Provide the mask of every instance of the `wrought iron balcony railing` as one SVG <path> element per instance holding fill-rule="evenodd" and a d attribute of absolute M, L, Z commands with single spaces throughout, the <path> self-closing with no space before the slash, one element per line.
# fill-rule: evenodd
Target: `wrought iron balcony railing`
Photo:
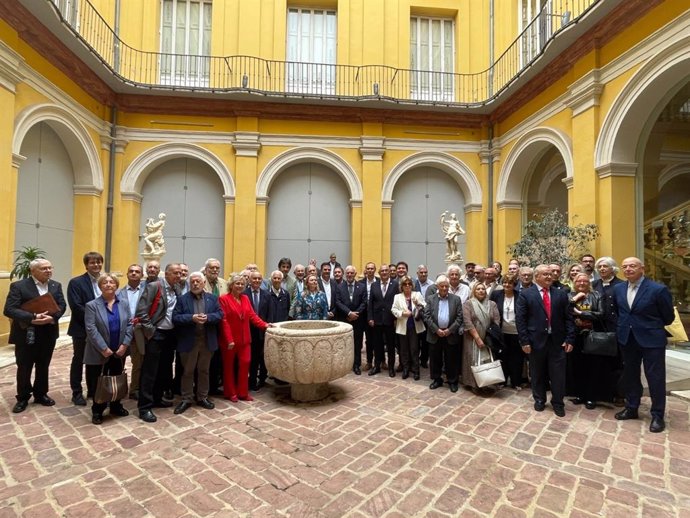
<path fill-rule="evenodd" d="M 488 69 L 475 73 L 453 73 L 393 68 L 385 65 L 365 65 L 361 66 L 268 60 L 250 56 L 221 56 L 187 55 L 143 51 L 131 47 L 120 38 L 88 0 L 45 0 L 52 5 L 62 21 L 115 76 L 125 83 L 145 88 L 196 91 L 235 92 L 252 92 L 271 96 L 332 99 L 338 100 L 385 99 L 402 103 L 462 106 L 482 105 L 497 97 L 535 60 L 542 54 L 548 43 L 567 27 L 576 22 L 602 0 L 548 0 L 533 20 Z"/>

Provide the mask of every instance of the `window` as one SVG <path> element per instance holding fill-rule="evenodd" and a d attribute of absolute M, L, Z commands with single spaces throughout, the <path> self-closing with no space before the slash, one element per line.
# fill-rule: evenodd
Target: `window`
<path fill-rule="evenodd" d="M 552 4 L 551 0 L 518 0 L 520 3 L 520 11 L 519 26 L 521 53 L 521 66 L 528 64 L 534 57 L 538 55 L 552 34 Z"/>
<path fill-rule="evenodd" d="M 336 11 L 329 10 L 289 8 L 287 18 L 286 73 L 287 77 L 286 88 L 288 92 L 293 92 L 331 95 L 335 93 L 336 64 Z"/>
<path fill-rule="evenodd" d="M 439 101 L 454 101 L 454 79 L 453 75 L 455 58 L 454 39 L 454 24 L 452 20 L 440 18 L 412 17 L 410 29 L 411 95 L 414 99 Z"/>
<path fill-rule="evenodd" d="M 53 0 L 53 2 L 58 8 L 60 12 L 63 17 L 74 29 L 78 30 L 78 0 Z"/>
<path fill-rule="evenodd" d="M 162 4 L 160 82 L 164 84 L 190 86 L 209 86 L 209 79 L 211 32 L 211 0 L 163 0 Z"/>

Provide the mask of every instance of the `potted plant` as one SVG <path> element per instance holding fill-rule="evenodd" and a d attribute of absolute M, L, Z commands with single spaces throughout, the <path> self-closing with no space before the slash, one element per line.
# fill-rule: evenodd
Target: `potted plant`
<path fill-rule="evenodd" d="M 46 252 L 38 247 L 25 246 L 18 250 L 14 250 L 16 257 L 13 264 L 13 268 L 10 273 L 10 280 L 12 280 L 16 277 L 18 279 L 23 279 L 30 276 L 30 263 L 36 259 L 42 259 L 46 257 Z"/>

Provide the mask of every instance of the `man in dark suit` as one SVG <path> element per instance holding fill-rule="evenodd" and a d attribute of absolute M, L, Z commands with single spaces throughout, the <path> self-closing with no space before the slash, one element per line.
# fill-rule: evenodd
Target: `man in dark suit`
<path fill-rule="evenodd" d="M 172 321 L 172 314 L 177 301 L 181 271 L 178 263 L 171 263 L 166 266 L 164 277 L 153 282 L 148 282 L 137 304 L 135 335 L 138 347 L 143 355 L 139 388 L 138 410 L 140 419 L 146 422 L 155 422 L 157 418 L 152 410 L 154 406 L 161 407 L 169 407 L 173 404 L 163 400 L 164 391 L 170 389 L 172 384 L 172 366 L 176 345 L 176 335 Z"/>
<path fill-rule="evenodd" d="M 319 290 L 325 293 L 328 303 L 328 319 L 331 320 L 335 318 L 336 310 L 336 296 L 337 284 L 331 276 L 332 267 L 330 263 L 325 262 L 321 264 L 320 271 L 320 275 L 318 278 L 318 282 Z"/>
<path fill-rule="evenodd" d="M 354 351 L 353 372 L 357 375 L 361 375 L 361 352 L 363 343 L 364 329 L 360 317 L 365 311 L 367 307 L 367 293 L 366 286 L 356 282 L 356 276 L 357 272 L 354 266 L 348 265 L 345 269 L 345 280 L 337 287 L 336 294 L 336 307 L 338 320 L 351 324 L 353 328 L 354 346 Z"/>
<path fill-rule="evenodd" d="M 547 385 L 550 380 L 552 396 L 551 403 L 555 414 L 560 417 L 565 416 L 564 400 L 565 392 L 566 354 L 572 351 L 575 335 L 575 324 L 569 310 L 568 295 L 562 290 L 552 287 L 553 278 L 550 266 L 541 264 L 534 269 L 534 284 L 522 290 L 517 300 L 516 309 L 516 323 L 520 345 L 524 353 L 528 355 L 535 411 L 543 411 L 545 407 Z"/>
<path fill-rule="evenodd" d="M 103 258 L 100 253 L 92 251 L 87 253 L 83 257 L 83 263 L 86 269 L 85 273 L 70 280 L 67 289 L 67 299 L 71 312 L 68 334 L 72 337 L 73 345 L 73 354 L 70 369 L 70 385 L 72 392 L 72 402 L 76 405 L 83 406 L 87 403 L 83 396 L 82 381 L 84 368 L 83 361 L 86 339 L 86 329 L 84 319 L 86 304 L 101 294 L 98 284 L 98 279 L 101 273 L 103 262 Z M 93 397 L 93 394 L 87 394 L 87 397 Z"/>
<path fill-rule="evenodd" d="M 287 321 L 289 318 L 289 313 L 291 301 L 290 293 L 287 289 L 283 287 L 284 283 L 284 274 L 281 270 L 276 270 L 271 273 L 271 285 L 269 291 L 269 301 L 268 320 L 265 321 L 271 323 Z"/>
<path fill-rule="evenodd" d="M 426 301 L 427 289 L 434 285 L 434 281 L 431 281 L 428 277 L 428 269 L 426 265 L 420 264 L 417 269 L 417 277 L 414 282 L 414 290 L 420 292 Z M 424 368 L 428 368 L 429 348 L 426 338 L 426 330 L 418 334 L 419 347 L 420 353 L 420 365 Z"/>
<path fill-rule="evenodd" d="M 390 280 L 390 268 L 388 264 L 382 264 L 379 269 L 379 279 L 371 285 L 367 308 L 368 324 L 374 331 L 373 337 L 374 341 L 374 364 L 369 372 L 370 376 L 381 372 L 381 365 L 384 361 L 384 345 L 388 358 L 388 369 L 390 377 L 395 377 L 395 318 L 391 311 L 395 295 L 399 292 L 397 280 Z"/>
<path fill-rule="evenodd" d="M 13 408 L 13 413 L 19 413 L 24 411 L 32 394 L 35 402 L 45 406 L 51 406 L 56 403 L 48 394 L 49 367 L 56 341 L 59 335 L 59 318 L 65 313 L 66 305 L 61 286 L 58 282 L 51 280 L 52 266 L 50 262 L 44 259 L 36 259 L 30 263 L 31 277 L 11 283 L 4 310 L 4 315 L 12 319 L 9 342 L 15 345 L 15 354 L 17 369 L 17 402 Z M 49 292 L 55 300 L 59 309 L 56 313 L 32 313 L 21 309 L 22 304 Z M 32 386 L 31 374 L 35 365 L 35 378 Z"/>
<path fill-rule="evenodd" d="M 445 365 L 446 374 L 451 392 L 457 392 L 459 381 L 459 372 L 461 352 L 461 344 L 460 333 L 463 325 L 462 302 L 460 297 L 449 293 L 450 285 L 449 279 L 444 275 L 440 275 L 436 280 L 437 291 L 428 296 L 424 310 L 424 322 L 427 328 L 427 341 L 429 345 L 430 373 L 432 380 L 429 388 L 433 390 L 443 386 L 442 371 L 442 366 Z"/>
<path fill-rule="evenodd" d="M 674 311 L 671 294 L 665 286 L 644 277 L 644 265 L 637 257 L 628 257 L 622 263 L 622 269 L 627 281 L 614 286 L 614 296 L 618 310 L 617 337 L 624 359 L 624 380 L 626 396 L 626 408 L 614 416 L 619 420 L 637 419 L 640 402 L 643 390 L 640 377 L 640 369 L 643 365 L 652 402 L 650 432 L 657 433 L 662 432 L 665 428 L 664 416 L 666 399 L 665 376 L 665 351 L 667 340 L 664 325 L 670 325 L 674 320 Z"/>
<path fill-rule="evenodd" d="M 264 386 L 268 375 L 266 366 L 264 360 L 264 346 L 265 332 L 258 328 L 251 326 L 251 355 L 249 375 L 249 386 L 250 390 L 256 391 Z M 269 293 L 266 289 L 262 288 L 263 279 L 262 274 L 258 271 L 252 271 L 250 274 L 250 281 L 249 286 L 245 289 L 245 293 L 251 302 L 255 312 L 262 320 L 267 321 L 269 314 Z"/>
<path fill-rule="evenodd" d="M 218 348 L 218 325 L 224 316 L 219 304 L 218 299 L 215 295 L 204 292 L 205 278 L 201 272 L 193 272 L 189 277 L 190 291 L 179 297 L 174 309 L 172 319 L 177 331 L 177 351 L 179 352 L 182 365 L 181 388 L 182 401 L 175 407 L 174 414 L 181 414 L 191 407 L 195 398 L 198 405 L 206 409 L 212 409 L 216 406 L 208 399 L 209 391 L 209 368 L 211 359 L 214 353 Z M 194 379 L 195 370 L 197 374 L 196 381 L 196 398 L 194 392 Z"/>

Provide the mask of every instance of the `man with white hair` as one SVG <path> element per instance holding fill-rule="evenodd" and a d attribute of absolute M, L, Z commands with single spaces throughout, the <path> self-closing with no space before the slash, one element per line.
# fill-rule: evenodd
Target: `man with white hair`
<path fill-rule="evenodd" d="M 205 276 L 205 280 L 204 291 L 212 294 L 218 297 L 227 293 L 227 282 L 220 276 L 221 268 L 221 264 L 219 260 L 214 258 L 210 258 L 206 260 L 204 268 Z"/>
<path fill-rule="evenodd" d="M 460 265 L 455 264 L 450 264 L 447 269 L 445 276 L 449 282 L 449 293 L 459 297 L 463 303 L 469 299 L 470 295 L 470 287 L 462 281 Z M 437 286 L 431 286 L 427 291 L 426 299 L 437 292 Z"/>

